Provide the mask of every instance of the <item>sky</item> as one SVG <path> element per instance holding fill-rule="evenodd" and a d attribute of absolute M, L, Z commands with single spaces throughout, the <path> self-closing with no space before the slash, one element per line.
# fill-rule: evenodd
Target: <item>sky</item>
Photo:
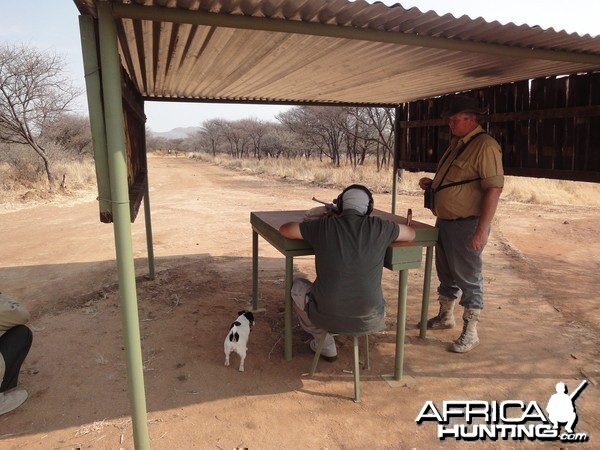
<path fill-rule="evenodd" d="M 85 88 L 78 22 L 78 11 L 72 0 L 0 0 L 0 44 L 24 44 L 35 47 L 42 51 L 52 51 L 64 58 L 67 74 L 76 86 Z M 533 25 L 582 34 L 600 35 L 600 0 L 572 0 L 560 3 L 546 0 L 505 0 L 501 1 L 469 0 L 382 0 L 387 6 L 399 3 L 405 8 L 416 7 L 422 11 L 432 10 L 441 15 L 450 13 L 457 17 L 464 15 L 474 18 L 481 17 L 488 21 Z M 246 118 L 275 121 L 275 116 L 290 107 L 272 105 L 204 104 L 154 102 L 147 101 L 145 105 L 148 128 L 156 132 L 166 132 L 178 127 L 200 126 L 206 120 L 216 118 L 235 120 Z M 75 112 L 88 115 L 86 100 L 84 94 L 75 107 Z"/>

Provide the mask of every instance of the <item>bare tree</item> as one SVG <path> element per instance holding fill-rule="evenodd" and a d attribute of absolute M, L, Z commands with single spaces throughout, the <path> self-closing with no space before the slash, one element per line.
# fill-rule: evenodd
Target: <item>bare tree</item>
<path fill-rule="evenodd" d="M 167 139 L 161 136 L 155 136 L 146 126 L 146 144 L 148 151 L 155 151 L 162 150 L 166 151 L 170 144 L 169 144 Z"/>
<path fill-rule="evenodd" d="M 71 156 L 80 157 L 93 155 L 93 151 L 91 131 L 90 125 L 88 117 L 74 114 L 63 114 L 55 120 L 47 123 L 42 131 L 41 136 L 44 142 L 54 142 Z"/>
<path fill-rule="evenodd" d="M 278 157 L 294 158 L 302 155 L 301 148 L 303 146 L 298 144 L 298 136 L 293 133 L 282 124 L 274 123 L 267 123 L 267 131 L 261 141 L 261 150 L 264 156 L 268 158 L 280 158 Z"/>
<path fill-rule="evenodd" d="M 206 141 L 210 145 L 213 156 L 216 156 L 218 145 L 220 141 L 224 138 L 225 132 L 227 126 L 227 122 L 223 119 L 211 119 L 203 122 L 202 124 L 200 133 Z"/>
<path fill-rule="evenodd" d="M 334 107 L 299 106 L 284 112 L 277 115 L 277 119 L 295 133 L 302 136 L 310 141 L 323 154 L 330 158 L 331 162 L 339 166 L 340 162 L 340 147 L 343 141 L 346 112 L 343 108 Z"/>
<path fill-rule="evenodd" d="M 393 158 L 394 146 L 394 125 L 395 119 L 394 114 L 394 110 L 390 108 L 367 108 L 366 113 L 370 120 L 370 124 L 377 132 L 375 140 L 377 144 L 377 165 L 378 171 L 384 165 L 389 166 L 389 165 Z M 381 157 L 380 159 L 379 151 L 380 147 L 382 151 Z"/>
<path fill-rule="evenodd" d="M 253 155 L 257 159 L 261 160 L 261 148 L 262 140 L 269 130 L 268 123 L 254 118 L 249 119 L 244 119 L 237 122 L 249 140 L 252 147 Z"/>
<path fill-rule="evenodd" d="M 64 74 L 64 63 L 61 57 L 54 54 L 44 53 L 32 47 L 0 45 L 0 141 L 26 145 L 33 149 L 42 160 L 51 190 L 55 179 L 48 150 L 41 144 L 40 133 L 49 122 L 57 120 L 60 115 L 68 112 L 71 104 L 82 92 L 73 86 L 71 81 Z"/>
<path fill-rule="evenodd" d="M 244 125 L 244 120 L 234 121 L 226 122 L 226 126 L 224 128 L 224 137 L 229 145 L 230 153 L 233 158 L 243 158 L 245 153 L 247 157 L 249 157 L 248 150 L 250 143 L 250 138 Z"/>
<path fill-rule="evenodd" d="M 346 120 L 344 126 L 346 149 L 346 158 L 354 166 L 361 165 L 364 163 L 370 142 L 369 135 L 369 127 L 364 125 L 358 118 L 361 113 L 362 109 L 358 107 L 346 108 Z"/>
<path fill-rule="evenodd" d="M 389 165 L 392 158 L 394 141 L 394 109 L 368 107 L 366 108 L 357 108 L 347 111 L 352 117 L 349 123 L 354 125 L 346 130 L 347 133 L 355 136 L 357 141 L 360 142 L 361 160 L 365 159 L 367 149 L 372 154 L 374 149 L 376 157 L 378 171 L 385 165 Z"/>

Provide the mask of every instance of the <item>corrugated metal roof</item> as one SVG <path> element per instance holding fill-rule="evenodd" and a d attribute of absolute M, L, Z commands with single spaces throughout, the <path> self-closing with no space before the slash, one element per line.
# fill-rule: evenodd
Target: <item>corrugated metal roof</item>
<path fill-rule="evenodd" d="M 184 99 L 230 101 L 270 101 L 288 103 L 335 103 L 391 105 L 452 92 L 537 77 L 600 70 L 600 37 L 585 36 L 524 25 L 490 23 L 481 18 L 458 17 L 404 8 L 399 4 L 389 7 L 381 3 L 370 4 L 364 1 L 325 0 L 110 0 L 117 25 L 122 63 L 145 99 Z M 81 13 L 96 17 L 95 1 L 91 0 L 73 0 Z"/>

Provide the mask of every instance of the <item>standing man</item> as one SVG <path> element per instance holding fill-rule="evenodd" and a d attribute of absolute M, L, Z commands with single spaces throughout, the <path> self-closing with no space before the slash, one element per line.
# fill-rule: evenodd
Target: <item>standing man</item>
<path fill-rule="evenodd" d="M 314 284 L 303 278 L 294 279 L 291 291 L 295 311 L 304 330 L 313 336 L 309 347 L 315 352 L 322 332 L 330 331 L 345 333 L 367 333 L 385 330 L 385 303 L 381 286 L 384 257 L 388 246 L 395 241 L 413 241 L 416 233 L 412 227 L 370 216 L 373 209 L 373 198 L 369 189 L 361 185 L 351 185 L 342 192 L 335 201 L 337 211 L 333 214 L 327 214 L 315 220 L 285 223 L 279 230 L 284 237 L 291 239 L 304 239 L 313 246 L 315 253 L 316 280 Z M 320 356 L 331 363 L 338 358 L 334 338 L 328 333 Z"/>
<path fill-rule="evenodd" d="M 21 405 L 28 397 L 27 391 L 23 389 L 17 389 L 17 385 L 20 369 L 30 349 L 32 342 L 32 332 L 25 324 L 30 318 L 29 312 L 15 300 L 7 295 L 0 293 L 0 415 L 12 411 Z"/>
<path fill-rule="evenodd" d="M 440 160 L 434 179 L 425 177 L 419 180 L 419 186 L 426 191 L 426 205 L 437 218 L 436 225 L 440 231 L 436 247 L 436 269 L 440 284 L 438 290 L 440 307 L 438 315 L 426 321 L 429 329 L 453 328 L 455 324 L 453 310 L 460 289 L 462 293 L 459 304 L 464 307 L 462 335 L 450 346 L 449 351 L 461 353 L 468 352 L 479 344 L 477 325 L 484 305 L 483 298 L 482 252 L 487 243 L 491 225 L 504 184 L 504 176 L 500 145 L 478 124 L 478 116 L 486 113 L 487 109 L 480 108 L 477 99 L 467 96 L 457 95 L 450 100 L 449 110 L 442 112 L 442 117 L 447 119 L 452 135 L 449 147 Z"/>

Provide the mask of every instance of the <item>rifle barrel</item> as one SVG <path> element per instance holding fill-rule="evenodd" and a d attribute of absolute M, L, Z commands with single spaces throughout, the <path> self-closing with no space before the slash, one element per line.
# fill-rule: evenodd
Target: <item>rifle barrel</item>
<path fill-rule="evenodd" d="M 573 392 L 569 397 L 572 399 L 588 384 L 588 380 L 586 379 L 581 382 L 581 383 Z"/>

